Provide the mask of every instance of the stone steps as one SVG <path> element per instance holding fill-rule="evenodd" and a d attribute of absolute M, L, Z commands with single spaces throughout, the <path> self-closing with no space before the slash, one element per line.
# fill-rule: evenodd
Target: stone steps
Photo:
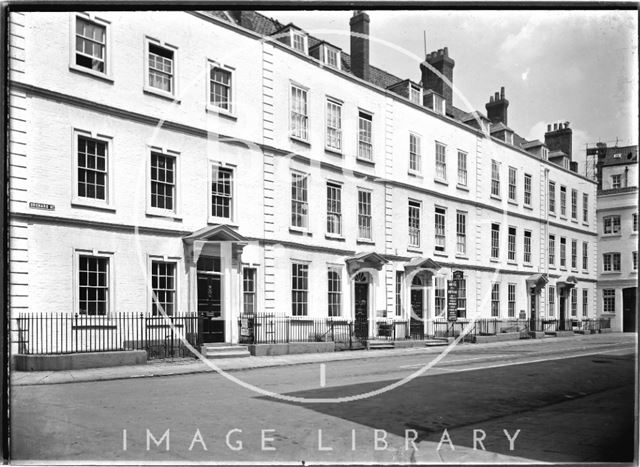
<path fill-rule="evenodd" d="M 201 346 L 201 351 L 202 355 L 209 359 L 226 358 L 236 358 L 249 357 L 250 355 L 248 348 L 242 345 L 206 344 Z"/>
<path fill-rule="evenodd" d="M 395 348 L 395 344 L 394 341 L 388 340 L 368 340 L 367 343 L 367 349 L 371 350 L 372 349 L 391 349 Z"/>

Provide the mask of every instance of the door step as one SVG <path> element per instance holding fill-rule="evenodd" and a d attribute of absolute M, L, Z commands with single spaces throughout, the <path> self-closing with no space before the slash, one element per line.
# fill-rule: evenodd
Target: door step
<path fill-rule="evenodd" d="M 386 340 L 368 340 L 367 343 L 367 348 L 368 350 L 375 349 L 391 349 L 395 348 L 395 344 L 394 341 Z"/>
<path fill-rule="evenodd" d="M 431 338 L 425 340 L 425 346 L 445 346 L 449 343 L 447 338 Z"/>
<path fill-rule="evenodd" d="M 205 344 L 201 346 L 201 352 L 203 356 L 209 359 L 226 358 L 234 358 L 249 357 L 250 355 L 247 347 L 240 345 L 218 344 Z"/>

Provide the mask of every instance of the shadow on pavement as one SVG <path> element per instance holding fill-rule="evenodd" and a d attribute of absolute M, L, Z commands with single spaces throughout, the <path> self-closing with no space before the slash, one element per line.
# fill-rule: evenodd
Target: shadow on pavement
<path fill-rule="evenodd" d="M 446 428 L 454 446 L 474 447 L 474 429 L 483 430 L 486 436 L 482 444 L 490 451 L 542 461 L 596 462 L 632 461 L 634 453 L 634 356 L 610 356 L 605 354 L 536 363 L 450 373 L 417 378 L 398 388 L 367 399 L 335 404 L 295 404 L 315 411 L 403 437 L 406 430 L 416 430 L 419 441 L 439 442 Z M 312 398 L 332 398 L 361 394 L 388 385 L 392 380 L 289 393 L 294 396 Z M 503 429 L 512 437 L 520 429 L 512 452 Z M 451 449 L 446 442 L 443 449 Z"/>

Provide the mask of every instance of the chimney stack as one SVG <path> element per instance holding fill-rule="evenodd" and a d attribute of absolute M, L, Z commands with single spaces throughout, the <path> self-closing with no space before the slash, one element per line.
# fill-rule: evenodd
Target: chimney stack
<path fill-rule="evenodd" d="M 453 69 L 455 65 L 455 61 L 448 56 L 448 47 L 427 54 L 425 62 L 433 67 L 447 79 L 451 86 L 443 81 L 438 75 L 423 62 L 420 65 L 422 77 L 422 85 L 425 90 L 432 90 L 443 97 L 446 102 L 446 113 L 450 114 L 451 112 L 453 97 L 452 84 L 453 86 Z"/>
<path fill-rule="evenodd" d="M 351 69 L 352 73 L 365 81 L 369 81 L 369 28 L 370 18 L 364 11 L 356 10 L 350 21 L 351 36 L 350 43 Z"/>
<path fill-rule="evenodd" d="M 500 92 L 495 92 L 495 96 L 490 96 L 489 102 L 485 106 L 487 112 L 487 116 L 493 125 L 494 124 L 502 123 L 506 126 L 508 126 L 508 117 L 507 112 L 509 101 L 505 97 L 505 89 L 502 85 Z"/>
<path fill-rule="evenodd" d="M 550 131 L 551 125 L 548 125 L 548 130 L 545 134 L 545 144 L 549 149 L 550 151 L 554 151 L 558 150 L 564 152 L 572 160 L 572 130 L 569 126 L 570 122 L 553 123 L 553 130 Z"/>

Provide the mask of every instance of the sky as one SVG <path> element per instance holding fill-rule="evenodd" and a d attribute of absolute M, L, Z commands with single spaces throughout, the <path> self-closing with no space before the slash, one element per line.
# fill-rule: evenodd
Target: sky
<path fill-rule="evenodd" d="M 612 146 L 638 144 L 638 69 L 637 12 L 620 10 L 580 11 L 547 11 L 435 10 L 429 11 L 374 10 L 366 12 L 370 15 L 370 63 L 403 79 L 420 80 L 419 64 L 424 58 L 424 34 L 426 30 L 426 48 L 428 53 L 446 46 L 455 62 L 453 76 L 454 90 L 454 105 L 464 110 L 480 110 L 486 114 L 485 105 L 493 94 L 503 86 L 509 103 L 508 125 L 527 140 L 538 139 L 543 141 L 547 123 L 569 121 L 573 131 L 573 154 L 582 167 L 586 143 L 593 145 L 600 140 Z M 265 15 L 286 23 L 292 22 L 314 36 L 320 37 L 349 52 L 349 21 L 353 11 L 309 11 L 261 11 Z"/>

